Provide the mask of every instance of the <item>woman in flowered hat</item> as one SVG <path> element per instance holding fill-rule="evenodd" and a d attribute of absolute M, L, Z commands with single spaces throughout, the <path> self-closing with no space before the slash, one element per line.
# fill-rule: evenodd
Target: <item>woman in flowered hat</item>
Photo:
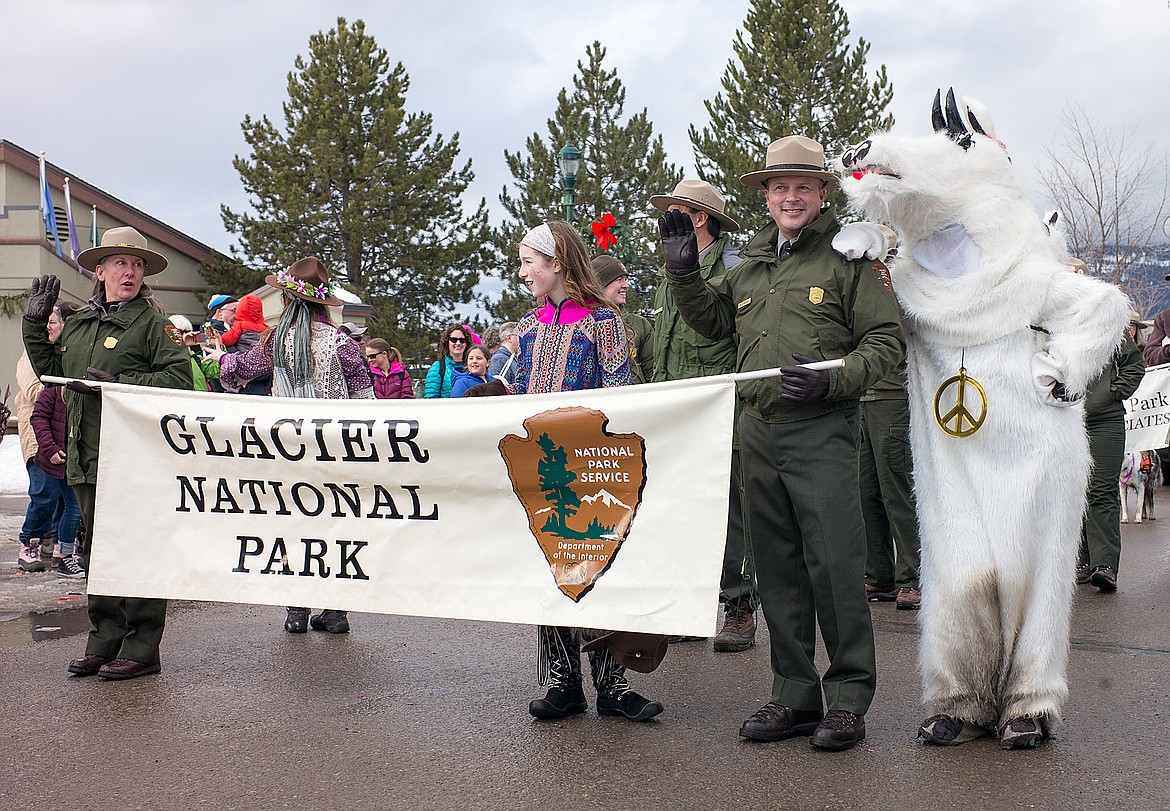
<path fill-rule="evenodd" d="M 328 270 L 316 256 L 297 260 L 287 270 L 266 276 L 266 284 L 283 293 L 285 306 L 276 327 L 265 332 L 255 346 L 243 353 L 229 354 L 208 347 L 205 356 L 220 362 L 220 380 L 238 390 L 252 379 L 272 374 L 273 396 L 330 399 L 374 399 L 373 385 L 360 347 L 332 323 L 327 307 L 343 304 L 333 295 L 334 287 Z M 291 633 L 305 633 L 308 627 L 333 633 L 349 632 L 347 612 L 327 609 L 311 617 L 308 607 L 288 607 L 284 629 Z"/>

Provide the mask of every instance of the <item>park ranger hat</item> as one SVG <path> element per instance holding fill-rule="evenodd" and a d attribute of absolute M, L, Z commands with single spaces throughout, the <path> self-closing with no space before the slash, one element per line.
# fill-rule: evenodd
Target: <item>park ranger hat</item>
<path fill-rule="evenodd" d="M 771 143 L 768 148 L 766 158 L 766 165 L 764 169 L 742 175 L 740 179 L 743 184 L 750 187 L 763 187 L 768 179 L 780 176 L 805 176 L 819 178 L 834 187 L 838 182 L 838 176 L 826 168 L 823 147 L 815 141 L 806 137 L 793 135 L 782 138 Z"/>
<path fill-rule="evenodd" d="M 138 231 L 131 227 L 119 227 L 106 230 L 102 236 L 100 245 L 82 251 L 77 258 L 78 265 L 92 272 L 108 256 L 121 254 L 133 256 L 143 259 L 146 265 L 144 276 L 150 276 L 161 272 L 167 267 L 168 261 L 164 256 L 149 249 L 146 238 Z"/>
<path fill-rule="evenodd" d="M 650 198 L 651 205 L 664 213 L 672 205 L 679 205 L 705 212 L 716 219 L 720 224 L 722 230 L 729 232 L 738 230 L 740 226 L 737 222 L 725 213 L 726 202 L 723 194 L 711 184 L 701 180 L 684 180 L 677 184 L 673 192 L 668 195 L 655 195 Z"/>

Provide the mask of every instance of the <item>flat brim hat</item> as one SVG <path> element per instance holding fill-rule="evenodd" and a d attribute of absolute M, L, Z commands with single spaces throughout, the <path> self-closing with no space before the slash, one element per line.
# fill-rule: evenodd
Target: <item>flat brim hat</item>
<path fill-rule="evenodd" d="M 629 276 L 628 272 L 620 261 L 611 255 L 601 255 L 591 260 L 591 266 L 597 277 L 601 287 L 604 288 L 617 279 Z"/>
<path fill-rule="evenodd" d="M 317 257 L 306 257 L 296 261 L 286 270 L 266 276 L 265 281 L 270 287 L 306 301 L 323 304 L 327 306 L 342 306 L 342 300 L 333 295 L 335 283 L 331 281 L 329 269 Z"/>
<path fill-rule="evenodd" d="M 672 205 L 679 205 L 705 212 L 717 220 L 723 231 L 736 231 L 740 227 L 737 221 L 724 213 L 726 204 L 724 195 L 712 185 L 702 180 L 684 180 L 677 184 L 673 192 L 668 195 L 655 195 L 650 198 L 651 205 L 664 213 Z"/>
<path fill-rule="evenodd" d="M 768 148 L 765 169 L 741 175 L 740 179 L 743 184 L 750 187 L 763 187 L 768 179 L 780 176 L 803 176 L 819 178 L 831 186 L 839 184 L 838 176 L 826 168 L 823 147 L 815 141 L 803 136 L 787 136 L 771 143 Z"/>
<path fill-rule="evenodd" d="M 138 231 L 131 227 L 110 228 L 101 236 L 101 244 L 82 251 L 77 258 L 78 265 L 92 272 L 106 257 L 114 255 L 129 255 L 143 259 L 146 266 L 144 276 L 154 275 L 163 271 L 168 265 L 167 259 L 162 255 L 149 249 L 146 238 Z"/>
<path fill-rule="evenodd" d="M 668 646 L 668 637 L 663 635 L 621 631 L 611 631 L 582 645 L 581 651 L 590 652 L 608 649 L 616 662 L 626 668 L 643 673 L 651 672 L 659 666 L 665 657 Z"/>

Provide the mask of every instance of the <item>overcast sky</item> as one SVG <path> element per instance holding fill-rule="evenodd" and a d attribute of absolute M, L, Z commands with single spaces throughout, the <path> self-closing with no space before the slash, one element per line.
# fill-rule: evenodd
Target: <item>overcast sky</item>
<path fill-rule="evenodd" d="M 627 90 L 627 114 L 646 108 L 672 159 L 693 177 L 694 163 L 686 126 L 707 124 L 703 101 L 715 96 L 748 0 L 594 0 L 590 3 L 498 2 L 329 2 L 325 0 L 214 0 L 155 2 L 148 0 L 6 0 L 3 13 L 5 41 L 0 53 L 0 137 L 46 156 L 51 162 L 217 249 L 226 250 L 231 243 L 218 214 L 221 202 L 240 209 L 247 204 L 231 158 L 247 150 L 239 126 L 245 115 L 269 115 L 278 125 L 294 58 L 307 53 L 309 35 L 333 27 L 338 16 L 366 21 L 367 31 L 411 76 L 408 110 L 432 113 L 437 133 L 460 134 L 463 156 L 472 160 L 477 177 L 473 196 L 487 198 L 496 222 L 500 188 L 509 181 L 502 151 L 520 149 L 531 132 L 545 133 L 558 90 L 569 84 L 587 44 L 598 38 Z M 977 97 L 991 109 L 1001 138 L 1034 190 L 1044 148 L 1058 135 L 1061 113 L 1072 103 L 1083 105 L 1102 123 L 1133 130 L 1137 140 L 1165 151 L 1170 118 L 1167 90 L 1170 19 L 1169 0 L 946 0 L 842 0 L 853 34 L 870 41 L 869 68 L 886 65 L 894 90 L 895 131 L 911 135 L 929 131 L 929 105 L 938 86 Z M 1046 201 L 1033 190 L 1038 208 Z"/>

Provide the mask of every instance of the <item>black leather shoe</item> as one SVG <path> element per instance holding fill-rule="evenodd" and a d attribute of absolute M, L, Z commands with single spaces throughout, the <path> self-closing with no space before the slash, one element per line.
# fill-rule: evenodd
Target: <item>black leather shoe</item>
<path fill-rule="evenodd" d="M 779 741 L 795 736 L 812 734 L 823 717 L 821 711 L 797 710 L 773 702 L 769 702 L 746 720 L 741 727 L 739 735 L 750 740 L 765 742 Z"/>
<path fill-rule="evenodd" d="M 113 680 L 125 680 L 158 673 L 162 670 L 159 663 L 149 664 L 128 659 L 119 658 L 111 661 L 99 669 L 98 675 L 104 679 Z"/>
<path fill-rule="evenodd" d="M 834 709 L 828 711 L 824 719 L 816 728 L 810 741 L 811 745 L 822 750 L 835 751 L 842 751 L 850 749 L 865 737 L 864 717 L 847 711 Z"/>
<path fill-rule="evenodd" d="M 350 632 L 350 627 L 347 617 L 347 612 L 335 610 L 323 610 L 322 612 L 311 617 L 309 626 L 315 630 L 323 630 L 333 634 L 344 634 Z"/>
<path fill-rule="evenodd" d="M 68 667 L 68 672 L 76 676 L 83 677 L 96 675 L 105 663 L 112 662 L 112 658 L 95 655 L 88 655 L 71 661 Z"/>
<path fill-rule="evenodd" d="M 583 713 L 588 708 L 581 684 L 566 687 L 556 686 L 551 687 L 544 698 L 534 700 L 530 702 L 529 711 L 533 717 L 544 720 L 558 719 L 570 715 Z"/>

